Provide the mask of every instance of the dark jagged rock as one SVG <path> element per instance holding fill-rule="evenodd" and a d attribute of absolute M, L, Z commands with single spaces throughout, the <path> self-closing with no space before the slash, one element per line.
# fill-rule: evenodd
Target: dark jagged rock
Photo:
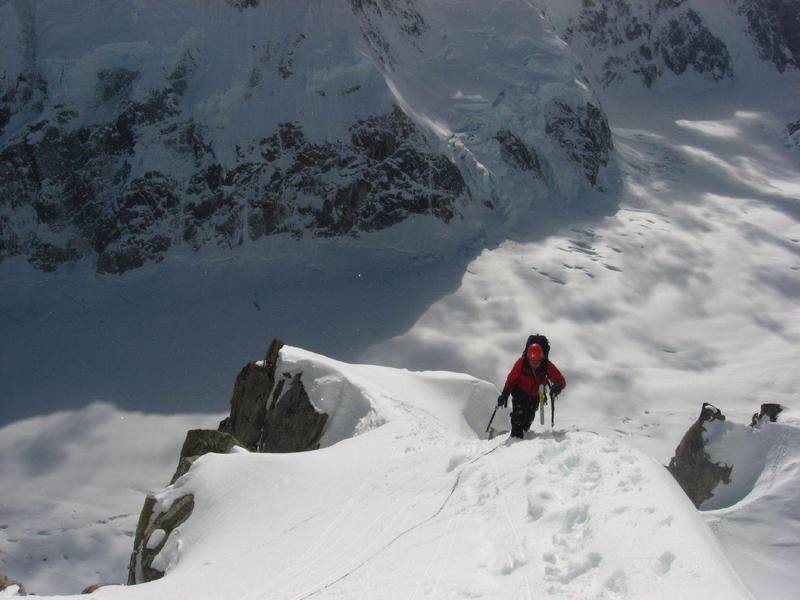
<path fill-rule="evenodd" d="M 58 269 L 58 267 L 67 262 L 74 262 L 80 259 L 82 254 L 78 248 L 72 247 L 63 248 L 44 241 L 39 241 L 35 245 L 30 256 L 29 261 L 32 265 L 45 272 L 52 272 Z"/>
<path fill-rule="evenodd" d="M 257 7 L 260 0 L 225 0 L 228 5 L 233 7 L 239 10 L 239 11 L 243 11 L 249 8 Z"/>
<path fill-rule="evenodd" d="M 771 62 L 775 65 L 779 72 L 783 72 L 788 68 L 800 68 L 800 4 L 795 0 L 734 0 L 740 14 L 746 17 L 749 32 L 752 36 L 761 58 Z"/>
<path fill-rule="evenodd" d="M 157 172 L 149 172 L 142 177 L 129 182 L 123 187 L 120 202 L 102 216 L 93 241 L 95 250 L 99 253 L 97 271 L 107 273 L 120 273 L 139 267 L 148 262 L 158 262 L 171 245 L 171 238 L 157 231 L 164 225 L 172 229 L 178 228 L 180 200 L 176 192 L 177 182 Z"/>
<path fill-rule="evenodd" d="M 389 68 L 393 67 L 395 61 L 390 44 L 386 41 L 379 23 L 383 11 L 387 12 L 399 20 L 399 29 L 412 38 L 418 38 L 430 28 L 424 18 L 414 7 L 412 3 L 402 0 L 350 0 L 353 12 L 360 17 L 362 39 L 373 49 L 384 65 Z"/>
<path fill-rule="evenodd" d="M 102 71 L 98 76 L 98 96 L 119 102 L 122 111 L 110 122 L 73 128 L 46 118 L 32 125 L 0 151 L 0 260 L 22 254 L 36 267 L 47 272 L 88 257 L 94 260 L 98 273 L 119 274 L 161 261 L 175 243 L 185 243 L 196 249 L 210 243 L 232 249 L 249 239 L 282 233 L 325 237 L 351 235 L 387 228 L 414 214 L 428 214 L 448 223 L 456 214 L 456 206 L 468 198 L 467 186 L 457 166 L 445 156 L 426 152 L 428 140 L 400 108 L 350 124 L 348 140 L 319 143 L 309 141 L 300 123 L 281 123 L 272 134 L 249 149 L 250 159 L 227 165 L 218 161 L 202 127 L 192 120 L 178 121 L 179 81 L 186 79 L 193 66 L 189 59 L 170 76 L 171 87 L 153 92 L 145 101 L 131 102 L 124 97 L 138 75 L 132 71 Z M 158 143 L 185 160 L 193 171 L 187 180 L 153 170 L 132 178 L 131 165 L 143 130 L 154 125 L 159 126 Z M 14 226 L 15 219 L 36 225 L 23 229 Z"/>
<path fill-rule="evenodd" d="M 212 430 L 198 430 L 189 430 L 182 447 L 177 468 L 171 480 L 170 485 L 187 472 L 195 460 L 201 456 L 210 452 L 224 454 L 229 453 L 233 447 L 240 444 L 238 440 L 228 433 Z"/>
<path fill-rule="evenodd" d="M 31 69 L 19 74 L 14 81 L 8 82 L 6 86 L 0 88 L 0 135 L 15 114 L 27 111 L 38 113 L 42 112 L 48 96 L 47 82 L 37 70 Z"/>
<path fill-rule="evenodd" d="M 426 145 L 424 136 L 399 108 L 395 107 L 392 112 L 356 122 L 349 129 L 351 136 L 348 145 L 335 143 L 315 144 L 307 141 L 299 124 L 283 123 L 274 135 L 261 141 L 260 155 L 270 163 L 283 156 L 283 163 L 290 159 L 288 166 L 265 169 L 262 163 L 244 164 L 229 172 L 227 183 L 235 187 L 255 184 L 263 192 L 249 201 L 247 226 L 250 239 L 254 240 L 266 235 L 289 232 L 298 237 L 305 231 L 317 236 L 357 235 L 361 231 L 379 230 L 398 223 L 412 214 L 430 214 L 446 222 L 454 217 L 457 202 L 466 196 L 466 184 L 458 168 L 445 156 L 421 152 L 418 148 Z M 305 200 L 310 196 L 323 200 L 320 206 L 313 206 Z M 303 231 L 288 222 L 298 220 L 304 224 Z"/>
<path fill-rule="evenodd" d="M 230 434 L 242 443 L 247 449 L 256 450 L 262 437 L 262 432 L 269 399 L 275 385 L 275 367 L 283 342 L 276 339 L 271 342 L 268 349 L 266 359 L 263 363 L 248 363 L 237 376 L 232 397 L 230 403 L 231 408 L 230 416 L 220 423 L 219 431 Z"/>
<path fill-rule="evenodd" d="M 300 373 L 294 376 L 286 387 L 288 377 L 276 373 L 275 369 L 282 342 L 276 339 L 269 346 L 265 360 L 259 363 L 250 363 L 244 367 L 237 377 L 231 401 L 231 415 L 220 423 L 219 430 L 232 435 L 245 447 L 253 451 L 264 452 L 298 452 L 317 448 L 328 416 L 319 412 L 313 407 L 302 383 Z"/>
<path fill-rule="evenodd" d="M 21 583 L 14 581 L 10 580 L 6 575 L 0 574 L 0 592 L 4 591 L 12 586 L 18 586 L 19 590 L 18 589 L 17 595 L 22 596 L 26 596 L 27 594 L 26 588 Z"/>
<path fill-rule="evenodd" d="M 787 146 L 800 150 L 800 118 L 799 120 L 786 124 L 786 134 L 783 136 Z"/>
<path fill-rule="evenodd" d="M 155 513 L 156 502 L 155 497 L 148 495 L 140 516 L 134 541 L 134 551 L 130 559 L 128 585 L 152 581 L 163 577 L 164 573 L 152 566 L 154 560 L 163 548 L 169 538 L 170 533 L 183 523 L 190 517 L 194 507 L 194 497 L 190 493 L 175 500 L 167 510 L 159 513 Z M 155 532 L 159 532 L 160 540 L 155 540 L 151 544 L 151 538 Z"/>
<path fill-rule="evenodd" d="M 312 405 L 301 380 L 301 375 L 297 374 L 293 377 L 288 390 L 281 395 L 279 390 L 266 414 L 261 438 L 258 445 L 259 451 L 280 453 L 305 451 L 319 448 L 319 441 L 328 418 L 327 414 L 318 412 Z"/>
<path fill-rule="evenodd" d="M 107 583 L 99 583 L 88 586 L 82 590 L 81 594 L 84 595 L 90 594 L 96 591 L 101 588 L 110 585 L 114 585 Z"/>
<path fill-rule="evenodd" d="M 684 0 L 662 0 L 641 4 L 623 0 L 586 0 L 577 16 L 571 19 L 565 31 L 567 42 L 581 36 L 591 48 L 610 54 L 596 76 L 602 85 L 608 86 L 631 75 L 638 76 L 647 87 L 651 86 L 669 70 L 680 76 L 689 69 L 715 80 L 733 77 L 732 61 L 726 45 L 710 31 L 698 13 L 691 9 Z"/>
<path fill-rule="evenodd" d="M 507 129 L 500 129 L 494 137 L 500 145 L 501 151 L 501 156 L 505 162 L 516 169 L 532 171 L 542 177 L 543 173 L 540 161 L 534 149 L 527 146 L 522 139 Z"/>
<path fill-rule="evenodd" d="M 760 411 L 753 414 L 751 421 L 751 426 L 756 427 L 762 423 L 766 417 L 771 422 L 776 422 L 779 414 L 783 411 L 783 407 L 779 404 L 773 403 L 765 403 L 760 405 Z"/>
<path fill-rule="evenodd" d="M 219 430 L 189 430 L 181 450 L 178 466 L 170 482 L 170 486 L 187 472 L 199 457 L 210 452 L 229 453 L 236 444 L 258 452 L 299 452 L 318 448 L 328 417 L 314 408 L 302 383 L 302 374 L 290 375 L 275 373 L 283 342 L 274 338 L 270 344 L 264 361 L 247 364 L 237 376 L 231 401 L 231 415 L 220 423 Z M 157 512 L 157 501 L 155 495 L 147 494 L 136 528 L 133 551 L 129 560 L 128 585 L 150 581 L 163 577 L 163 572 L 153 567 L 153 561 L 162 549 L 171 532 L 188 519 L 194 509 L 194 499 L 191 494 L 179 498 L 165 511 Z M 157 530 L 159 538 L 152 537 Z"/>
<path fill-rule="evenodd" d="M 107 102 L 113 98 L 122 99 L 126 99 L 132 88 L 133 83 L 139 75 L 139 72 L 123 68 L 101 70 L 97 75 L 97 94 L 101 102 Z"/>
<path fill-rule="evenodd" d="M 670 20 L 666 28 L 662 31 L 657 45 L 666 66 L 674 73 L 680 75 L 690 67 L 696 72 L 709 75 L 713 79 L 718 80 L 732 77 L 732 62 L 726 45 L 706 28 L 698 14 L 694 10 L 689 11 Z"/>
<path fill-rule="evenodd" d="M 705 441 L 703 435 L 706 431 L 704 424 L 717 420 L 724 421 L 725 417 L 719 409 L 707 403 L 703 403 L 700 415 L 697 420 L 688 430 L 677 447 L 675 453 L 667 468 L 675 478 L 692 501 L 697 507 L 713 496 L 713 490 L 720 482 L 729 483 L 733 466 L 726 465 L 712 462 L 708 454 L 705 450 Z"/>
<path fill-rule="evenodd" d="M 594 186 L 601 167 L 607 166 L 613 147 L 611 131 L 606 117 L 598 107 L 588 102 L 584 107 L 574 108 L 564 102 L 556 101 L 548 106 L 546 132 L 555 138 L 561 146 L 569 155 L 571 160 L 582 166 L 586 178 Z"/>

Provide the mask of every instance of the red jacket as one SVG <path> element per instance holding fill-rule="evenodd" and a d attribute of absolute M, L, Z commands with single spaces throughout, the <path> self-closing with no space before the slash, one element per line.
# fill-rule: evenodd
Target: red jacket
<path fill-rule="evenodd" d="M 563 388 L 567 385 L 564 377 L 555 365 L 549 361 L 547 363 L 547 376 L 540 379 L 539 380 L 525 357 L 520 357 L 517 360 L 507 378 L 505 385 L 503 389 L 503 393 L 509 393 L 516 388 L 520 390 L 529 396 L 538 396 L 538 388 L 541 383 L 546 383 L 557 384 Z"/>

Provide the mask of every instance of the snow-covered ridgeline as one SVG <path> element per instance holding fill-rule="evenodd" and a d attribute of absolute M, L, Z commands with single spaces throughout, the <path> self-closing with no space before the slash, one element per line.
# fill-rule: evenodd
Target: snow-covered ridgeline
<path fill-rule="evenodd" d="M 412 372 L 372 366 L 345 364 L 295 348 L 284 347 L 277 372 L 301 372 L 314 402 L 334 411 L 327 435 L 355 434 L 317 451 L 295 454 L 209 454 L 197 460 L 188 473 L 157 495 L 157 510 L 165 510 L 182 497 L 192 494 L 195 506 L 190 518 L 166 537 L 159 531 L 153 547 L 163 544 L 155 561 L 167 572 L 165 578 L 138 586 L 101 588 L 93 594 L 99 599 L 150 597 L 171 598 L 216 598 L 230 594 L 243 598 L 291 598 L 378 595 L 383 598 L 431 597 L 435 595 L 479 595 L 495 598 L 544 592 L 557 598 L 606 596 L 647 597 L 656 578 L 661 598 L 745 598 L 750 597 L 691 503 L 661 465 L 626 445 L 594 433 L 560 429 L 533 432 L 520 442 L 480 439 L 481 423 L 490 415 L 495 389 L 489 384 L 459 374 Z M 354 414 L 364 414 L 352 428 Z"/>
<path fill-rule="evenodd" d="M 159 552 L 153 566 L 168 573 L 162 580 L 130 587 L 106 586 L 93 593 L 99 600 L 136 597 L 211 598 L 233 593 L 246 599 L 375 594 L 390 598 L 427 597 L 442 593 L 482 594 L 490 598 L 540 591 L 557 598 L 606 596 L 649 597 L 656 579 L 660 597 L 708 598 L 750 597 L 724 555 L 732 556 L 758 598 L 780 598 L 794 581 L 782 566 L 792 555 L 791 539 L 800 439 L 795 412 L 781 414 L 782 424 L 765 423 L 758 430 L 728 422 L 710 427 L 707 436 L 713 461 L 735 463 L 732 485 L 715 490 L 714 509 L 701 516 L 663 466 L 615 437 L 569 427 L 535 427 L 524 441 L 486 440 L 484 432 L 497 390 L 493 385 L 459 373 L 407 371 L 377 366 L 348 364 L 293 347 L 283 347 L 276 371 L 280 376 L 301 374 L 313 405 L 330 415 L 320 450 L 295 454 L 206 454 L 174 485 L 156 492 L 157 510 L 164 510 L 191 493 L 195 508 L 187 521 L 167 535 L 156 530 L 146 544 Z M 219 418 L 175 417 L 168 419 L 127 413 L 96 405 L 74 413 L 21 422 L 1 430 L 3 465 L 41 471 L 57 463 L 59 478 L 30 474 L 5 495 L 7 522 L 0 523 L 0 548 L 4 569 L 37 593 L 78 591 L 90 583 L 124 581 L 132 531 L 145 489 L 111 484 L 127 472 L 120 464 L 149 464 L 149 472 L 136 467 L 140 481 L 164 481 L 175 465 L 181 428 L 214 427 Z M 45 522 L 25 516 L 46 509 L 30 502 L 32 495 L 50 498 Z M 151 442 L 147 456 L 136 432 L 152 431 L 155 424 L 163 434 Z M 80 448 L 83 440 L 91 439 L 98 456 L 87 463 Z M 508 412 L 500 409 L 494 424 L 501 428 L 508 420 Z M 723 553 L 704 520 L 727 546 Z M 106 514 L 127 505 L 127 514 Z"/>

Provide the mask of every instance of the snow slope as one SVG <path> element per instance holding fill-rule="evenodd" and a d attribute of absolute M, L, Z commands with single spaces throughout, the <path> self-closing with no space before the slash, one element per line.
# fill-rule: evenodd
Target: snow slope
<path fill-rule="evenodd" d="M 405 599 L 441 597 L 534 598 L 750 598 L 713 536 L 682 491 L 661 465 L 626 444 L 591 433 L 559 428 L 530 432 L 524 441 L 480 440 L 483 420 L 491 411 L 493 386 L 467 376 L 447 373 L 422 373 L 342 363 L 295 348 L 283 348 L 278 372 L 304 372 L 312 401 L 339 407 L 330 427 L 336 430 L 339 417 L 370 407 L 347 438 L 315 452 L 280 455 L 240 453 L 204 456 L 177 482 L 156 495 L 162 509 L 184 494 L 194 493 L 196 507 L 190 519 L 171 535 L 156 561 L 168 571 L 163 580 L 130 587 L 105 587 L 93 593 L 94 598 L 310 598 L 372 597 Z"/>

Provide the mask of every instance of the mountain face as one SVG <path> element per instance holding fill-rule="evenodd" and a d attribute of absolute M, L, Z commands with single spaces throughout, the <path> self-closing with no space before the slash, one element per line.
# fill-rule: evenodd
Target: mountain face
<path fill-rule="evenodd" d="M 213 245 L 231 249 L 270 235 L 351 236 L 388 227 L 418 213 L 443 221 L 476 217 L 510 203 L 576 193 L 594 185 L 613 154 L 608 123 L 594 95 L 577 85 L 569 56 L 532 8 L 507 1 L 495 7 L 419 6 L 410 0 L 340 0 L 325 3 L 244 1 L 159 3 L 119 1 L 101 6 L 86 2 L 75 15 L 57 3 L 6 2 L 1 6 L 5 45 L 0 114 L 0 260 L 20 255 L 45 272 L 86 258 L 101 272 L 118 274 L 161 259 L 173 248 Z M 509 41 L 491 34 L 494 23 L 516 36 Z M 474 69 L 493 72 L 476 81 Z"/>
<path fill-rule="evenodd" d="M 623 0 L 604 2 L 586 0 L 575 17 L 570 18 L 564 34 L 568 44 L 580 36 L 592 48 L 608 55 L 595 75 L 602 85 L 607 86 L 620 79 L 636 77 L 649 87 L 667 71 L 680 75 L 689 69 L 715 80 L 731 78 L 733 73 L 731 57 L 725 44 L 708 29 L 699 15 L 685 0 L 661 0 L 645 2 L 630 2 Z"/>
<path fill-rule="evenodd" d="M 562 3 L 549 3 L 548 11 L 564 38 L 580 56 L 589 79 L 603 87 L 609 87 L 629 79 L 638 80 L 648 88 L 668 74 L 680 76 L 686 73 L 694 73 L 712 82 L 733 79 L 736 67 L 732 55 L 730 44 L 741 44 L 740 40 L 732 32 L 740 29 L 747 32 L 746 44 L 754 47 L 762 60 L 772 63 L 782 73 L 788 68 L 797 68 L 800 45 L 800 6 L 791 0 L 728 0 L 724 3 L 709 3 L 696 0 L 568 0 Z"/>
<path fill-rule="evenodd" d="M 229 252 L 269 236 L 315 237 L 354 236 L 388 228 L 416 214 L 444 222 L 484 222 L 493 211 L 507 221 L 553 202 L 572 201 L 602 183 L 614 156 L 610 126 L 590 85 L 610 86 L 630 78 L 651 86 L 666 74 L 696 73 L 714 82 L 735 76 L 731 51 L 701 3 L 682 0 L 519 2 L 424 3 L 413 0 L 261 1 L 257 0 L 195 1 L 116 0 L 99 4 L 0 0 L 0 262 L 18 256 L 44 272 L 83 260 L 102 273 L 122 273 L 163 259 L 169 252 L 217 247 Z M 798 68 L 799 11 L 790 0 L 732 0 L 723 8 L 749 35 L 760 56 L 780 70 Z"/>
<path fill-rule="evenodd" d="M 800 69 L 800 6 L 792 0 L 729 0 L 739 14 L 746 17 L 748 31 L 752 36 L 761 58 L 766 61 L 772 62 L 781 73 L 788 68 Z"/>

